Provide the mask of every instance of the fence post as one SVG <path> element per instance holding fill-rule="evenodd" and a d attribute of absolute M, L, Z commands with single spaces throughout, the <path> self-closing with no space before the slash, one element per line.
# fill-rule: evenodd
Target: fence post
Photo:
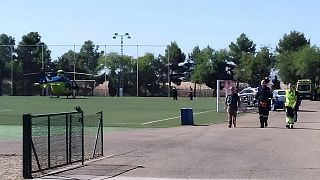
<path fill-rule="evenodd" d="M 103 111 L 99 112 L 101 113 L 100 121 L 101 129 L 101 133 L 100 131 L 101 135 L 101 154 L 103 157 Z"/>
<path fill-rule="evenodd" d="M 68 159 L 69 161 L 69 151 L 68 147 L 69 148 L 68 144 L 69 144 L 68 132 L 69 128 L 68 124 L 69 120 L 68 120 L 70 115 L 68 113 L 66 114 L 65 125 L 66 129 L 65 133 L 65 137 L 66 143 L 65 142 L 66 152 L 66 164 L 70 163 L 69 162 Z"/>
<path fill-rule="evenodd" d="M 84 158 L 85 160 L 84 153 L 84 114 L 85 113 L 81 112 L 81 130 L 82 130 L 81 134 L 82 148 L 81 146 L 82 150 L 82 165 L 84 165 Z"/>
<path fill-rule="evenodd" d="M 68 164 L 72 163 L 71 162 L 72 156 L 73 151 L 72 153 L 72 142 L 73 144 L 72 140 L 72 136 L 73 122 L 72 124 L 73 119 L 72 115 L 70 115 L 69 120 L 69 127 L 68 136 L 69 142 L 68 140 L 69 144 L 67 145 L 68 147 L 68 158 L 67 156 L 68 160 Z"/>
<path fill-rule="evenodd" d="M 23 177 L 27 179 L 31 179 L 32 177 L 32 173 L 31 175 L 32 169 L 32 147 L 32 130 L 31 115 L 29 114 L 23 114 Z"/>
<path fill-rule="evenodd" d="M 51 133 L 51 124 L 50 119 L 51 121 L 50 117 L 52 116 L 48 116 L 48 148 L 47 146 L 48 150 L 48 168 L 52 167 L 51 166 L 51 137 L 50 139 L 51 135 L 50 137 Z"/>

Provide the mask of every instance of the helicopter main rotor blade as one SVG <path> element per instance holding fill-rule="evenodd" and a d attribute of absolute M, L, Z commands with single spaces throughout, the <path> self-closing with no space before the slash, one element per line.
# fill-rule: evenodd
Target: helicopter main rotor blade
<path fill-rule="evenodd" d="M 38 72 L 36 73 L 29 73 L 21 74 L 21 75 L 25 76 L 32 75 L 36 75 L 41 73 Z"/>
<path fill-rule="evenodd" d="M 74 72 L 66 72 L 64 73 L 71 74 L 81 75 L 94 76 L 94 74 L 85 73 L 75 72 Z"/>

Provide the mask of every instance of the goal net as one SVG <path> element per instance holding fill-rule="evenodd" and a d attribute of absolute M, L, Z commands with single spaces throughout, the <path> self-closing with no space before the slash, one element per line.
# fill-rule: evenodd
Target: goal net
<path fill-rule="evenodd" d="M 81 96 L 93 96 L 94 92 L 94 88 L 96 87 L 96 81 L 94 80 L 75 80 L 76 83 L 78 87 L 78 94 L 76 95 Z"/>
<path fill-rule="evenodd" d="M 225 112 L 226 110 L 226 103 L 225 103 L 227 95 L 231 94 L 231 92 L 230 87 L 234 87 L 237 88 L 237 84 L 238 82 L 233 80 L 217 80 L 217 84 L 216 99 L 216 111 L 219 112 Z M 238 93 L 245 88 L 249 86 L 248 85 L 247 83 L 239 82 L 239 83 L 237 91 Z M 243 102 L 242 98 L 240 96 L 240 104 L 239 111 L 244 111 L 246 110 L 246 106 Z"/>

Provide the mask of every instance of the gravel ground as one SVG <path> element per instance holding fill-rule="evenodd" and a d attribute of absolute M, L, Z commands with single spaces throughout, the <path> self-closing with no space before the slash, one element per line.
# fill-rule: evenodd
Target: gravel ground
<path fill-rule="evenodd" d="M 21 180 L 23 179 L 22 174 L 22 156 L 20 155 L 0 155 L 0 179 L 9 180 Z"/>

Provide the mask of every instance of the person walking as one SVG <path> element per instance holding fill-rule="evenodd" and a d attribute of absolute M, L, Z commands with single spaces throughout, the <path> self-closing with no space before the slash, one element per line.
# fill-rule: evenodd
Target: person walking
<path fill-rule="evenodd" d="M 238 108 L 240 104 L 240 99 L 236 91 L 235 87 L 231 87 L 230 86 L 231 94 L 227 95 L 225 103 L 226 107 L 227 105 L 227 110 L 228 114 L 229 126 L 227 127 L 231 128 L 233 123 L 234 128 L 235 126 L 236 128 L 236 121 Z"/>
<path fill-rule="evenodd" d="M 299 98 L 299 93 L 295 86 L 296 85 L 292 85 L 293 87 L 294 92 L 295 90 L 295 95 L 297 99 L 296 100 L 296 104 L 294 108 L 294 122 L 297 122 L 299 108 L 301 104 L 301 100 L 302 101 L 300 97 Z"/>
<path fill-rule="evenodd" d="M 189 92 L 189 96 L 190 100 L 193 100 L 193 90 L 191 86 L 190 85 Z"/>
<path fill-rule="evenodd" d="M 294 112 L 297 101 L 296 91 L 295 91 L 294 87 L 290 82 L 288 86 L 289 89 L 286 90 L 285 98 L 286 116 L 286 127 L 292 129 L 293 129 L 294 119 Z"/>
<path fill-rule="evenodd" d="M 273 96 L 271 92 L 271 90 L 267 85 L 266 81 L 262 79 L 261 83 L 261 87 L 258 88 L 258 92 L 256 94 L 255 99 L 258 100 L 259 117 L 260 123 L 260 128 L 263 128 L 268 126 L 268 119 L 270 108 L 270 100 Z"/>
<path fill-rule="evenodd" d="M 175 86 L 173 86 L 172 95 L 174 100 L 177 100 L 177 96 L 178 96 L 177 90 Z"/>

